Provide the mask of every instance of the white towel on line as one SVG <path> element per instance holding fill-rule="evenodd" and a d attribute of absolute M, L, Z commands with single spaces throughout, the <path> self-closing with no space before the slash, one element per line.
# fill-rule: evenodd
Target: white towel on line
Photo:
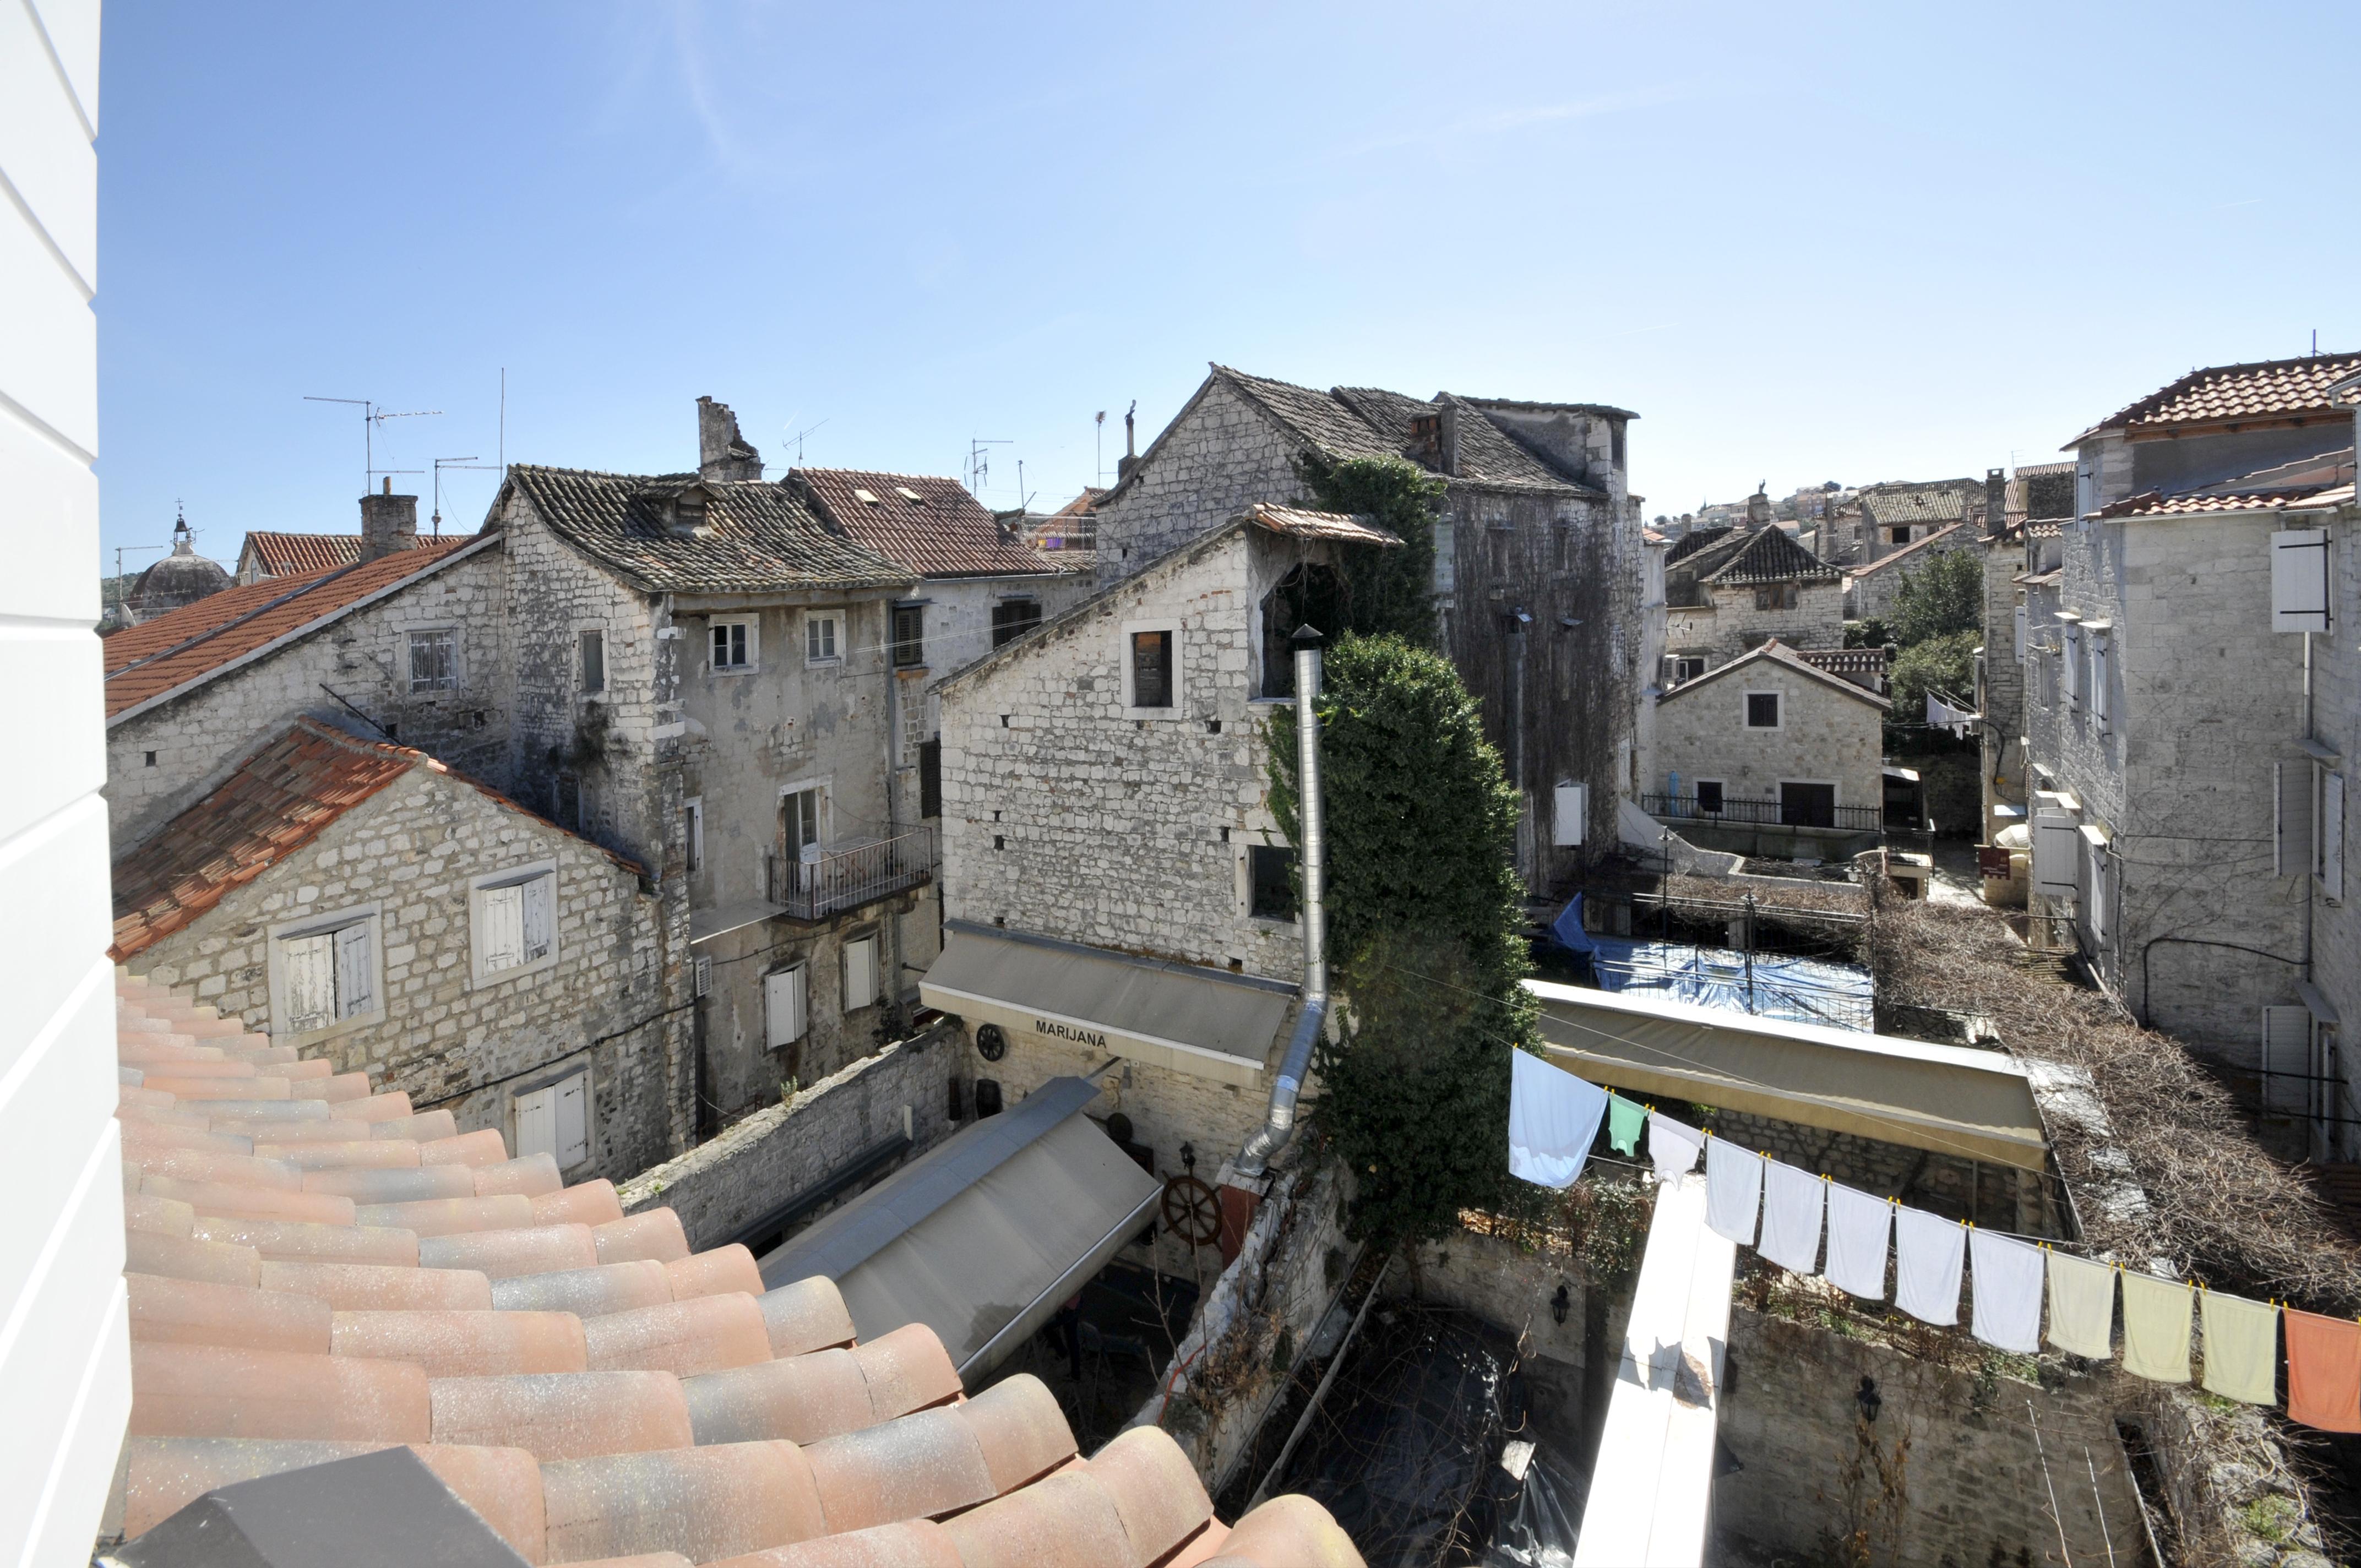
<path fill-rule="evenodd" d="M 1969 1232 L 1972 1275 L 1971 1326 L 1975 1338 L 2003 1350 L 2024 1354 L 2038 1354 L 2045 1271 L 2041 1251 L 2026 1243 L 1979 1229 Z"/>
<path fill-rule="evenodd" d="M 1887 1258 L 1894 1207 L 1885 1201 L 1840 1184 L 1829 1183 L 1827 1197 L 1828 1259 L 1825 1273 L 1829 1280 L 1854 1296 L 1872 1300 L 1884 1299 Z"/>
<path fill-rule="evenodd" d="M 1895 1208 L 1896 1305 L 1929 1324 L 1949 1325 L 1957 1323 L 1966 1234 L 1962 1224 L 1905 1205 Z"/>
<path fill-rule="evenodd" d="M 1520 1048 L 1512 1051 L 1512 1078 L 1509 1135 L 1510 1173 L 1553 1190 L 1568 1188 L 1579 1177 L 1609 1104 L 1606 1091 Z"/>
<path fill-rule="evenodd" d="M 1765 1258 L 1792 1272 L 1809 1275 L 1815 1271 L 1818 1257 L 1827 1184 L 1806 1169 L 1771 1160 L 1764 1166 L 1763 1212 L 1758 1252 Z"/>
<path fill-rule="evenodd" d="M 1718 1138 L 1709 1141 L 1707 1151 L 1708 1201 L 1707 1224 L 1717 1234 L 1739 1245 L 1752 1245 L 1755 1239 L 1763 1162 L 1760 1156 L 1731 1145 L 1727 1139 Z"/>
<path fill-rule="evenodd" d="M 2109 1266 L 2053 1250 L 2046 1254 L 2048 1291 L 2048 1343 L 2062 1350 L 2094 1360 L 2110 1360 L 2114 1357 L 2113 1332 L 2115 1290 L 2114 1272 Z"/>
<path fill-rule="evenodd" d="M 1694 1169 L 1704 1141 L 1697 1131 L 1659 1113 L 1651 1113 L 1649 1117 L 1648 1147 L 1657 1179 L 1664 1181 L 1673 1181 Z"/>

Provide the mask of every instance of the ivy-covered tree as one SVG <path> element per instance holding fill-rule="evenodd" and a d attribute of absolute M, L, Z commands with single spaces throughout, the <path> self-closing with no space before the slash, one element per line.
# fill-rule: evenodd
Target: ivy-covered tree
<path fill-rule="evenodd" d="M 1297 469 L 1323 510 L 1367 516 L 1403 541 L 1403 548 L 1346 550 L 1341 564 L 1343 624 L 1319 627 L 1328 634 L 1396 635 L 1422 647 L 1433 643 L 1435 634 L 1433 596 L 1435 504 L 1446 491 L 1443 480 L 1409 461 L 1397 457 L 1332 460 L 1314 455 L 1299 459 Z"/>
<path fill-rule="evenodd" d="M 1928 640 L 1981 630 L 1983 615 L 1983 567 L 1981 554 L 1971 549 L 1940 554 L 1923 565 L 1904 570 L 1895 589 L 1891 622 L 1895 640 L 1905 649 Z"/>
<path fill-rule="evenodd" d="M 1531 968 L 1522 931 L 1522 887 L 1511 865 L 1519 806 L 1496 750 L 1484 740 L 1477 707 L 1446 658 L 1398 636 L 1342 638 L 1329 652 L 1320 702 L 1330 958 L 1350 1025 L 1341 1044 L 1321 1047 L 1319 1124 L 1358 1179 L 1353 1233 L 1384 1245 L 1447 1234 L 1462 1208 L 1496 1203 L 1506 1184 L 1509 1048 L 1533 1043 L 1539 1010 L 1519 983 Z M 1297 833 L 1296 752 L 1290 723 L 1274 721 L 1270 751 L 1274 812 L 1290 839 Z"/>

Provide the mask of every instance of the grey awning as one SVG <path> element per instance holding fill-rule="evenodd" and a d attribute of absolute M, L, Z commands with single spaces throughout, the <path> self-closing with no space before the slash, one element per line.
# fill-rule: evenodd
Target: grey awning
<path fill-rule="evenodd" d="M 1256 1085 L 1294 1000 L 1296 987 L 1282 982 L 1156 960 L 951 920 L 948 946 L 919 984 L 922 1003 L 978 1023 L 994 1023 L 1016 1036 L 1057 1039 L 1240 1086 Z"/>
<path fill-rule="evenodd" d="M 1033 1332 L 1146 1224 L 1162 1189 L 1081 1112 L 1100 1091 L 1081 1078 L 1052 1079 L 1007 1113 L 977 1123 L 765 1256 L 760 1266 L 766 1288 L 820 1274 L 835 1280 L 862 1339 L 874 1337 L 913 1321 L 936 1330 L 963 1377 L 971 1381 Z"/>

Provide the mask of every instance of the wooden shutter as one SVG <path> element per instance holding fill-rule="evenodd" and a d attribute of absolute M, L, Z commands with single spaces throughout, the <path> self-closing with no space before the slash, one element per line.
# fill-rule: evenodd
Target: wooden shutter
<path fill-rule="evenodd" d="M 557 1155 L 556 1090 L 552 1086 L 517 1096 L 513 1102 L 515 1156 L 520 1158 L 537 1154 Z"/>
<path fill-rule="evenodd" d="M 849 1013 L 872 1005 L 878 1000 L 878 939 L 871 935 L 846 942 L 843 948 L 843 1011 Z"/>
<path fill-rule="evenodd" d="M 2342 774 L 2322 769 L 2320 773 L 2316 870 L 2324 894 L 2331 899 L 2341 900 L 2343 893 L 2342 863 L 2345 843 L 2345 794 Z"/>
<path fill-rule="evenodd" d="M 2066 704 L 2071 707 L 2081 700 L 2082 673 L 2081 663 L 2082 645 L 2081 630 L 2078 625 L 2068 623 L 2063 631 L 2063 651 L 2060 666 Z"/>
<path fill-rule="evenodd" d="M 337 1016 L 347 1019 L 377 1010 L 373 955 L 375 921 L 364 920 L 335 932 Z"/>
<path fill-rule="evenodd" d="M 284 1025 L 292 1034 L 320 1028 L 336 1020 L 334 936 L 325 934 L 286 940 L 280 944 L 280 954 L 284 974 L 283 992 L 288 1016 Z"/>
<path fill-rule="evenodd" d="M 2079 837 L 2072 816 L 2063 811 L 2046 810 L 2036 813 L 2032 831 L 2034 888 L 2037 893 L 2052 897 L 2073 897 L 2079 891 Z"/>
<path fill-rule="evenodd" d="M 477 938 L 478 966 L 483 972 L 491 973 L 519 965 L 523 961 L 523 889 L 518 885 L 479 889 Z"/>
<path fill-rule="evenodd" d="M 1587 822 L 1587 784 L 1563 780 L 1554 786 L 1554 802 L 1553 844 L 1558 847 L 1579 846 L 1584 843 Z"/>
<path fill-rule="evenodd" d="M 521 932 L 522 961 L 533 962 L 548 956 L 553 947 L 555 874 L 539 876 L 522 885 Z"/>
<path fill-rule="evenodd" d="M 939 817 L 941 814 L 941 741 L 938 738 L 922 741 L 918 749 L 918 762 L 920 795 L 920 816 L 922 819 Z"/>
<path fill-rule="evenodd" d="M 2273 763 L 2274 828 L 2273 837 L 2274 875 L 2304 876 L 2313 865 L 2314 847 L 2312 839 L 2313 763 L 2307 760 Z"/>
<path fill-rule="evenodd" d="M 803 1038 L 807 1030 L 807 966 L 798 965 L 765 976 L 766 1047 L 779 1049 Z"/>
<path fill-rule="evenodd" d="M 2109 687 L 2111 672 L 2110 641 L 2106 638 L 2093 633 L 2090 645 L 2091 674 L 2090 707 L 2094 719 L 2103 728 L 2110 718 Z"/>
<path fill-rule="evenodd" d="M 586 1161 L 589 1154 L 587 1112 L 587 1074 L 577 1073 L 555 1086 L 555 1157 L 561 1170 Z"/>
<path fill-rule="evenodd" d="M 2106 852 L 2103 842 L 2093 839 L 2088 846 L 2088 866 L 2089 890 L 2085 906 L 2087 926 L 2094 940 L 2103 938 L 2107 921 Z"/>
<path fill-rule="evenodd" d="M 2271 629 L 2274 632 L 2323 631 L 2330 629 L 2328 532 L 2324 529 L 2301 529 L 2274 532 L 2270 537 L 2272 608 Z"/>

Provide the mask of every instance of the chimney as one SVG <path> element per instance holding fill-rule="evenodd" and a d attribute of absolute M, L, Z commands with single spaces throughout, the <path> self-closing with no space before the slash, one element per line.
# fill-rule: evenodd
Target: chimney
<path fill-rule="evenodd" d="M 1125 415 L 1126 449 L 1124 456 L 1118 462 L 1118 485 L 1127 479 L 1136 468 L 1138 461 L 1136 452 L 1136 417 L 1137 400 L 1133 400 Z"/>
<path fill-rule="evenodd" d="M 1455 402 L 1445 402 L 1441 407 L 1438 426 L 1438 466 L 1442 473 L 1448 477 L 1457 477 L 1459 470 L 1459 441 L 1461 411 Z"/>
<path fill-rule="evenodd" d="M 763 476 L 759 451 L 742 439 L 734 414 L 728 405 L 717 402 L 708 396 L 698 397 L 699 477 L 708 482 L 759 481 Z"/>
<path fill-rule="evenodd" d="M 360 500 L 362 518 L 360 560 L 365 563 L 414 547 L 416 540 L 416 496 L 392 494 L 390 477 L 386 477 L 380 493 L 364 495 Z"/>
<path fill-rule="evenodd" d="M 1767 479 L 1758 485 L 1758 490 L 1749 497 L 1746 505 L 1746 526 L 1751 531 L 1758 529 L 1773 521 L 1773 509 L 1767 494 Z"/>
<path fill-rule="evenodd" d="M 1988 468 L 1985 482 L 1984 512 L 1984 535 L 1988 538 L 1998 538 L 2004 532 L 2006 518 L 2004 473 L 2001 468 Z"/>
<path fill-rule="evenodd" d="M 1411 415 L 1408 455 L 1413 461 L 1431 467 L 1440 468 L 1442 461 L 1441 413 L 1430 412 Z"/>

